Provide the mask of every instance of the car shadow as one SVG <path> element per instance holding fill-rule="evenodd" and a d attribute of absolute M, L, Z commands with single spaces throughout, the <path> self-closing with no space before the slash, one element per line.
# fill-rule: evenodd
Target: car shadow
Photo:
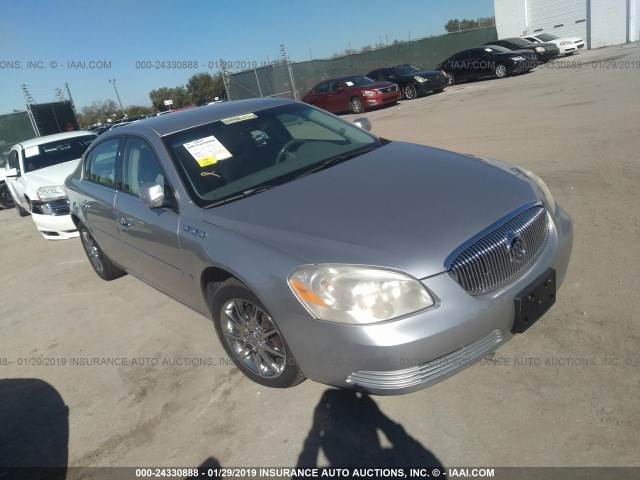
<path fill-rule="evenodd" d="M 371 397 L 365 394 L 343 390 L 327 389 L 315 409 L 313 425 L 305 441 L 297 463 L 297 468 L 312 468 L 322 464 L 322 466 L 352 468 L 364 467 L 387 468 L 401 468 L 405 467 L 438 469 L 444 471 L 442 464 L 433 454 L 408 434 L 403 427 L 383 414 Z M 321 452 L 329 463 L 329 466 L 318 460 Z M 387 440 L 381 440 L 382 434 Z"/>
<path fill-rule="evenodd" d="M 57 390 L 49 384 L 39 379 L 0 379 L 0 478 L 62 480 L 66 478 L 68 459 L 68 441 L 69 437 L 68 414 L 69 410 Z"/>

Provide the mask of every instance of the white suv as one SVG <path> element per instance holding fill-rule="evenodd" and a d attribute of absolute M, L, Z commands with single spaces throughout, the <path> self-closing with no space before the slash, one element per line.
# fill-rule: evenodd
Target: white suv
<path fill-rule="evenodd" d="M 17 210 L 20 216 L 31 215 L 38 229 L 46 239 L 65 239 L 79 235 L 69 213 L 69 203 L 64 190 L 64 181 L 75 169 L 86 149 L 97 136 L 88 131 L 62 133 L 31 139 L 14 145 L 9 152 L 9 160 L 5 172 L 6 184 L 13 198 Z"/>

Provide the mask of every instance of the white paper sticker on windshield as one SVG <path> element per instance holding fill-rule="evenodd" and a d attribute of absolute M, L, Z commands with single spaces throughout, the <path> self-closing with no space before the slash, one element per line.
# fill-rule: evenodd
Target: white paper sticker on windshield
<path fill-rule="evenodd" d="M 354 83 L 350 81 L 346 81 L 345 83 L 346 85 L 351 87 L 352 85 L 353 87 Z"/>
<path fill-rule="evenodd" d="M 249 113 L 241 115 L 240 115 L 223 119 L 221 121 L 225 124 L 229 124 L 254 118 L 258 118 L 257 117 L 254 113 Z"/>
<path fill-rule="evenodd" d="M 216 163 L 219 161 L 232 157 L 231 153 L 213 136 L 209 136 L 201 139 L 186 143 L 185 142 L 184 146 L 202 168 Z"/>
<path fill-rule="evenodd" d="M 490 48 L 485 48 L 484 50 L 487 52 L 491 52 L 494 51 Z"/>
<path fill-rule="evenodd" d="M 39 146 L 33 146 L 26 148 L 24 151 L 24 157 L 27 158 L 34 156 L 39 154 Z"/>

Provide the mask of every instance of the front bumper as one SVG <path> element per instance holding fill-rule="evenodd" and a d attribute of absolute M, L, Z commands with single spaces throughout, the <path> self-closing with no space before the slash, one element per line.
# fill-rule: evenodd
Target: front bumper
<path fill-rule="evenodd" d="M 560 54 L 560 50 L 558 49 L 553 49 L 551 50 L 547 50 L 543 52 L 535 52 L 539 62 L 546 62 L 553 59 L 558 57 Z"/>
<path fill-rule="evenodd" d="M 71 218 L 71 215 L 57 215 L 38 214 L 32 212 L 31 216 L 37 228 L 44 237 L 45 239 L 54 240 L 66 239 L 79 236 L 77 229 Z"/>
<path fill-rule="evenodd" d="M 435 91 L 443 89 L 448 85 L 448 76 L 445 74 L 441 75 L 428 77 L 426 82 L 417 82 L 413 83 L 419 95 L 422 95 L 426 93 L 431 91 Z"/>
<path fill-rule="evenodd" d="M 275 317 L 284 319 L 279 324 L 300 367 L 307 377 L 318 382 L 379 395 L 391 395 L 408 393 L 427 387 L 463 370 L 499 347 L 513 336 L 511 332 L 515 316 L 514 298 L 550 267 L 555 269 L 558 287 L 562 282 L 566 273 L 573 242 L 571 219 L 559 206 L 552 218 L 548 239 L 544 248 L 524 273 L 501 288 L 483 295 L 471 296 L 456 283 L 447 272 L 421 280 L 437 301 L 434 306 L 419 313 L 385 323 L 363 326 L 332 323 L 278 312 Z"/>
<path fill-rule="evenodd" d="M 362 98 L 366 108 L 370 108 L 379 106 L 390 103 L 396 102 L 400 100 L 400 92 L 398 88 L 395 91 L 383 94 L 375 95 L 377 96 L 371 97 L 363 96 Z"/>

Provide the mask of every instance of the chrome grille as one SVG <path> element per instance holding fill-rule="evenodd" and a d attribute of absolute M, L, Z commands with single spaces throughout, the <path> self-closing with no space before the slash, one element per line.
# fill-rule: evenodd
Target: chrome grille
<path fill-rule="evenodd" d="M 466 291 L 473 295 L 481 294 L 497 288 L 523 271 L 539 253 L 546 242 L 549 232 L 548 217 L 544 207 L 532 207 L 492 231 L 468 247 L 451 262 L 449 273 Z"/>

